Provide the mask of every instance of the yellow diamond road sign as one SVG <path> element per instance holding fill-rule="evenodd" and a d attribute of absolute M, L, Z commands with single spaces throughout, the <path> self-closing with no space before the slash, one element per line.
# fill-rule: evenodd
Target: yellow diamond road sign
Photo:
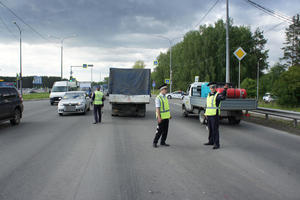
<path fill-rule="evenodd" d="M 234 55 L 238 58 L 236 59 L 242 60 L 246 54 L 246 53 L 240 46 L 234 53 Z"/>

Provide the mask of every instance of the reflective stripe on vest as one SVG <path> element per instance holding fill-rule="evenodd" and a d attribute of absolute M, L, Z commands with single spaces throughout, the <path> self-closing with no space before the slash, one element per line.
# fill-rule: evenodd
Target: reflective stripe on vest
<path fill-rule="evenodd" d="M 156 97 L 159 98 L 161 106 L 160 107 L 160 113 L 161 119 L 169 119 L 170 117 L 170 113 L 169 106 L 167 98 L 165 98 L 160 95 Z"/>
<path fill-rule="evenodd" d="M 94 105 L 102 105 L 103 104 L 102 100 L 103 96 L 103 93 L 101 91 L 97 91 L 96 90 L 95 95 Z"/>
<path fill-rule="evenodd" d="M 210 95 L 210 93 L 207 98 L 207 104 L 206 102 L 207 107 L 206 108 L 205 115 L 209 116 L 213 116 L 217 115 L 217 111 L 218 109 L 220 114 L 220 104 L 218 108 L 216 105 L 216 99 L 218 98 L 216 98 L 219 93 L 218 92 L 214 95 Z"/>

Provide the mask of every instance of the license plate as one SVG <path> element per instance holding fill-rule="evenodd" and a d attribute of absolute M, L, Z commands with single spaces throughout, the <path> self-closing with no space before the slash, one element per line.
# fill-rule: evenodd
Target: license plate
<path fill-rule="evenodd" d="M 65 111 L 68 112 L 72 112 L 76 111 L 76 110 L 75 106 L 65 106 Z"/>

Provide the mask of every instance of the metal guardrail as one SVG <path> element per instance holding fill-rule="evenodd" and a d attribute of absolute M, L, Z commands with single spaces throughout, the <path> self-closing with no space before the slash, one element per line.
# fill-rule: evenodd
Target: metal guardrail
<path fill-rule="evenodd" d="M 292 119 L 296 128 L 297 124 L 297 121 L 300 120 L 300 112 L 288 111 L 276 109 L 265 108 L 259 107 L 255 110 L 251 110 L 251 112 L 255 112 L 257 113 L 264 114 L 267 120 L 269 117 L 269 115 L 271 115 L 284 118 Z"/>

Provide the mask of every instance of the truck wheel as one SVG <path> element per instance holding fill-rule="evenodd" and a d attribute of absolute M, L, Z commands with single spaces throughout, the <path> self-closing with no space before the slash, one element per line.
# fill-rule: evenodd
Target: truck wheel
<path fill-rule="evenodd" d="M 168 95 L 167 97 L 168 99 L 172 99 L 171 95 Z"/>
<path fill-rule="evenodd" d="M 200 110 L 199 113 L 199 120 L 201 124 L 205 124 L 205 121 L 204 110 Z"/>
<path fill-rule="evenodd" d="M 13 119 L 10 120 L 10 123 L 13 125 L 18 125 L 20 122 L 21 117 L 21 113 L 19 109 L 15 109 L 14 115 Z"/>
<path fill-rule="evenodd" d="M 63 116 L 63 113 L 59 113 L 59 116 Z"/>
<path fill-rule="evenodd" d="M 188 117 L 188 112 L 186 110 L 184 106 L 182 108 L 182 113 L 183 117 Z"/>

